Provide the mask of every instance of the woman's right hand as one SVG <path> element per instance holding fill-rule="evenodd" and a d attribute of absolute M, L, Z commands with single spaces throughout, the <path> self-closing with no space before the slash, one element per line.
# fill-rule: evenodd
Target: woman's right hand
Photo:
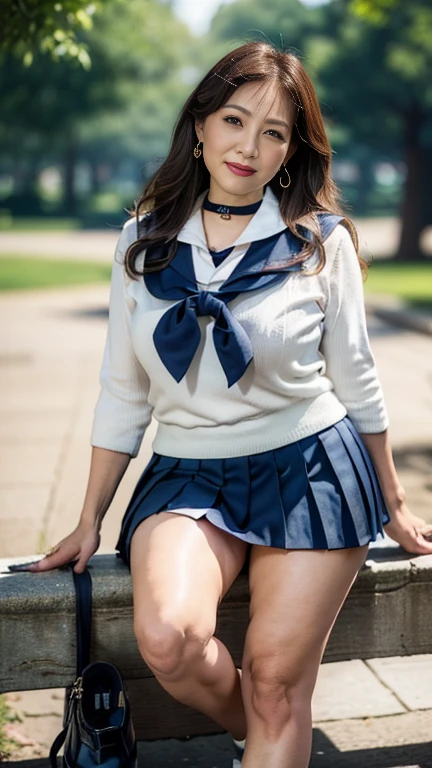
<path fill-rule="evenodd" d="M 48 552 L 44 557 L 36 563 L 30 565 L 25 569 L 34 572 L 44 572 L 56 568 L 76 560 L 73 570 L 77 573 L 82 573 L 85 569 L 87 563 L 91 557 L 97 550 L 100 544 L 100 530 L 93 524 L 80 521 L 74 531 L 63 539 Z"/>

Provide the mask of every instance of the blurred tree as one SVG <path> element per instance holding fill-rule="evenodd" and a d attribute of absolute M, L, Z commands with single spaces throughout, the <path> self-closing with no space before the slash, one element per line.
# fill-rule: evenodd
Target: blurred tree
<path fill-rule="evenodd" d="M 37 54 L 31 67 L 26 68 L 10 54 L 5 56 L 0 73 L 0 95 L 4 120 L 0 135 L 3 145 L 11 150 L 17 159 L 25 152 L 27 166 L 34 170 L 27 175 L 30 186 L 41 164 L 51 157 L 61 158 L 64 180 L 64 212 L 72 216 L 77 210 L 74 178 L 78 158 L 83 156 L 83 146 L 88 145 L 87 157 L 94 151 L 94 167 L 103 144 L 119 162 L 126 147 L 145 161 L 152 150 L 164 151 L 177 106 L 186 86 L 182 79 L 182 70 L 192 54 L 188 29 L 175 18 L 169 5 L 152 0 L 111 0 L 96 17 L 92 30 L 80 34 L 91 52 L 92 66 L 88 72 L 75 62 L 63 60 L 54 65 L 47 54 Z"/>
<path fill-rule="evenodd" d="M 303 56 L 306 39 L 316 27 L 321 17 L 322 8 L 308 8 L 298 0 L 274 0 L 270 3 L 264 3 L 260 0 L 238 0 L 235 3 L 221 6 L 213 19 L 210 31 L 211 39 L 226 42 L 226 50 L 235 45 L 240 45 L 250 39 L 267 39 L 281 47 L 293 49 L 298 55 Z"/>
<path fill-rule="evenodd" d="M 350 0 L 353 13 L 376 24 L 385 24 L 390 14 L 400 1 L 398 0 Z"/>
<path fill-rule="evenodd" d="M 90 3 L 86 0 L 11 0 L 7 2 L 3 1 L 0 5 L 0 50 L 13 52 L 27 65 L 32 64 L 34 52 L 49 52 L 54 59 L 67 58 L 75 58 L 87 69 L 91 64 L 86 46 L 77 38 L 79 29 L 90 30 L 92 25 L 92 17 L 97 8 L 98 2 Z"/>
<path fill-rule="evenodd" d="M 423 258 L 420 243 L 420 235 L 425 223 L 424 187 L 422 170 L 432 145 L 432 31 L 432 7 L 429 0 L 413 0 L 408 4 L 400 0 L 391 0 L 393 7 L 386 13 L 386 0 L 380 0 L 384 15 L 361 19 L 357 14 L 363 6 L 360 0 L 355 1 L 356 13 L 350 0 L 335 0 L 326 7 L 326 33 L 335 35 L 338 44 L 330 47 L 320 69 L 320 80 L 327 89 L 334 109 L 335 120 L 349 127 L 354 141 L 380 151 L 384 157 L 394 152 L 395 146 L 399 146 L 406 166 L 406 174 L 401 212 L 402 230 L 396 258 L 414 260 Z M 364 5 L 366 16 L 370 3 L 365 1 Z M 428 191 L 429 215 L 431 221 L 430 196 Z"/>

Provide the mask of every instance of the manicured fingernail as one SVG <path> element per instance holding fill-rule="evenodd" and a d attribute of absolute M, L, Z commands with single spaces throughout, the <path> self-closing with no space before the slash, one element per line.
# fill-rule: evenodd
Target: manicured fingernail
<path fill-rule="evenodd" d="M 34 565 L 27 563 L 25 564 L 16 564 L 10 565 L 9 564 L 8 569 L 13 572 L 16 571 L 25 571 L 34 570 Z"/>

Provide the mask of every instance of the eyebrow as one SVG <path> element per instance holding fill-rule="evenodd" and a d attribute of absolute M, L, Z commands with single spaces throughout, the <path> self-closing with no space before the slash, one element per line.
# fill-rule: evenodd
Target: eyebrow
<path fill-rule="evenodd" d="M 233 104 L 227 104 L 222 108 L 234 108 L 240 111 L 249 116 L 251 116 L 251 112 L 242 106 Z M 271 118 L 263 121 L 268 124 L 273 124 L 285 126 L 290 131 L 290 127 L 284 120 L 272 119 Z"/>

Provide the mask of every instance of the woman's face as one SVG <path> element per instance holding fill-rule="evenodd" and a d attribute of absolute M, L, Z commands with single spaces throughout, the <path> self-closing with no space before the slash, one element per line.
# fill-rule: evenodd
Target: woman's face
<path fill-rule="evenodd" d="M 281 165 L 285 163 L 297 148 L 291 140 L 295 111 L 293 103 L 285 98 L 283 90 L 278 94 L 274 85 L 263 83 L 251 83 L 240 86 L 229 98 L 225 105 L 205 119 L 204 123 L 196 121 L 196 130 L 198 138 L 202 143 L 203 159 L 211 177 L 209 197 L 220 197 L 221 192 L 226 195 L 243 196 L 258 199 L 262 194 L 263 188 L 279 171 Z M 238 172 L 238 166 L 247 166 L 251 171 L 246 170 Z"/>

